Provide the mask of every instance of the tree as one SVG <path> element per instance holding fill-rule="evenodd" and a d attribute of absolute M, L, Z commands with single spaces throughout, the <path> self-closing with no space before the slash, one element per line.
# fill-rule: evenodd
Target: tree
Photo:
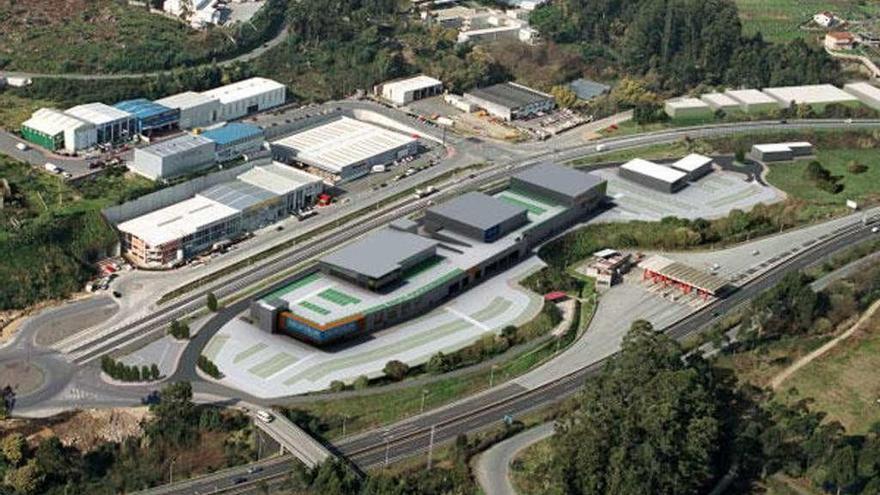
<path fill-rule="evenodd" d="M 41 471 L 35 459 L 31 459 L 25 465 L 7 472 L 5 477 L 4 482 L 15 490 L 18 494 L 28 495 L 36 493 L 44 478 L 44 474 Z"/>
<path fill-rule="evenodd" d="M 387 362 L 383 370 L 386 376 L 388 376 L 391 380 L 395 381 L 399 381 L 405 378 L 409 371 L 409 366 L 402 362 L 397 360 L 392 360 Z"/>
<path fill-rule="evenodd" d="M 558 85 L 551 88 L 550 94 L 554 96 L 557 105 L 561 108 L 571 108 L 577 105 L 578 99 L 577 95 L 569 87 Z"/>
<path fill-rule="evenodd" d="M 352 387 L 356 390 L 361 390 L 366 389 L 369 385 L 369 378 L 364 375 L 359 375 L 355 380 Z"/>
<path fill-rule="evenodd" d="M 0 439 L 0 451 L 8 462 L 13 466 L 19 466 L 23 461 L 25 456 L 27 445 L 24 436 L 20 433 L 11 433 Z"/>
<path fill-rule="evenodd" d="M 185 340 L 190 338 L 190 330 L 187 324 L 174 319 L 171 323 L 169 329 L 168 333 L 178 340 Z M 211 309 L 211 301 L 209 296 L 208 305 L 209 309 Z M 216 298 L 214 302 L 216 308 Z M 214 312 L 216 309 L 212 309 Z"/>
<path fill-rule="evenodd" d="M 207 301 L 207 307 L 210 311 L 215 312 L 218 310 L 219 306 L 216 296 L 213 292 L 208 292 L 206 297 Z"/>
<path fill-rule="evenodd" d="M 158 380 L 160 377 L 160 371 L 157 365 L 158 364 L 153 363 L 150 367 L 150 376 L 153 381 Z"/>
<path fill-rule="evenodd" d="M 835 488 L 838 495 L 843 491 L 854 485 L 857 480 L 855 451 L 852 446 L 848 445 L 838 449 L 833 454 L 827 468 L 826 482 Z"/>
<path fill-rule="evenodd" d="M 449 370 L 450 363 L 448 357 L 443 352 L 439 352 L 431 356 L 431 357 L 426 365 L 426 369 L 429 373 L 436 374 L 440 374 L 445 372 Z"/>
<path fill-rule="evenodd" d="M 339 380 L 333 380 L 330 384 L 330 390 L 333 392 L 340 392 L 345 391 L 346 387 L 345 383 Z"/>

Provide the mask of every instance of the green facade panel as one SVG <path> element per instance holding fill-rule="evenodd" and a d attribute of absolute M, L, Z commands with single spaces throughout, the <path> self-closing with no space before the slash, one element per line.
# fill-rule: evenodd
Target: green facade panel
<path fill-rule="evenodd" d="M 29 142 L 53 151 L 64 147 L 64 134 L 62 133 L 52 136 L 32 128 L 22 125 L 21 130 L 22 137 Z"/>

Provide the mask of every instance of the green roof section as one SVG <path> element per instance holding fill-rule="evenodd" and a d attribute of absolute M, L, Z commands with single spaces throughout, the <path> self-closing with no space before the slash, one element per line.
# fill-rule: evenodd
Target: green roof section
<path fill-rule="evenodd" d="M 317 281 L 321 278 L 321 272 L 316 272 L 306 276 L 276 290 L 271 293 L 266 295 L 261 299 L 268 300 L 274 298 L 279 298 L 284 295 Z"/>
<path fill-rule="evenodd" d="M 351 304 L 357 304 L 361 302 L 361 300 L 357 298 L 332 288 L 329 288 L 318 294 L 318 297 L 341 306 L 345 306 Z"/>
<path fill-rule="evenodd" d="M 312 303 L 308 301 L 302 301 L 298 304 L 303 307 L 321 315 L 325 316 L 331 313 L 331 311 L 327 309 L 316 304 Z"/>

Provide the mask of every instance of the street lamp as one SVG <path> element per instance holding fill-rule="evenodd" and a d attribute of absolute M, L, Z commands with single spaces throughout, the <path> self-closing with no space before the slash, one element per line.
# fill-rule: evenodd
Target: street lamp
<path fill-rule="evenodd" d="M 420 410 L 420 414 L 424 412 L 426 398 L 428 394 L 429 393 L 427 389 L 422 389 L 421 405 Z"/>
<path fill-rule="evenodd" d="M 495 370 L 497 367 L 497 365 L 493 364 L 490 369 L 490 379 L 489 388 L 492 388 L 494 383 L 494 374 Z"/>

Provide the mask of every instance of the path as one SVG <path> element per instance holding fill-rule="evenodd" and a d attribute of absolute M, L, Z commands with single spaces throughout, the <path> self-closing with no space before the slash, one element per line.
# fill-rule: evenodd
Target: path
<path fill-rule="evenodd" d="M 793 364 L 774 377 L 770 382 L 771 389 L 775 390 L 787 379 L 799 370 L 827 352 L 862 328 L 867 321 L 873 316 L 880 307 L 880 300 L 877 300 L 870 306 L 854 325 L 841 334 L 814 351 L 799 359 Z"/>
<path fill-rule="evenodd" d="M 139 73 L 95 74 L 73 73 L 42 73 L 11 71 L 0 71 L 0 77 L 16 77 L 32 79 L 48 78 L 53 79 L 86 80 L 110 80 L 133 79 L 147 77 L 154 77 L 169 72 L 175 68 Z M 267 42 L 260 44 L 249 51 L 232 58 L 219 61 L 215 64 L 209 62 L 189 67 L 194 68 L 205 66 L 214 65 L 221 67 L 229 66 L 239 62 L 246 62 L 259 57 L 269 50 L 282 43 L 287 37 L 289 30 L 285 24 L 275 37 Z"/>
<path fill-rule="evenodd" d="M 554 423 L 550 422 L 530 429 L 495 445 L 477 457 L 474 468 L 475 473 L 478 483 L 486 495 L 516 495 L 510 476 L 510 465 L 514 458 L 527 447 L 551 436 L 554 432 Z"/>

